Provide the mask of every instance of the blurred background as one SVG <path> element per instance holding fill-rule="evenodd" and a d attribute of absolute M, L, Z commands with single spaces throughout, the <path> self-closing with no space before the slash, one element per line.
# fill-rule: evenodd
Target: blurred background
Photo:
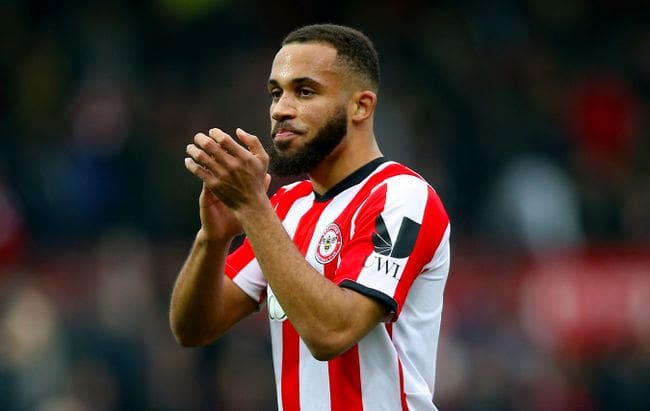
<path fill-rule="evenodd" d="M 436 402 L 441 411 L 552 410 L 650 410 L 650 5 L 644 0 L 358 1 L 151 0 L 147 1 L 0 1 L 0 409 L 50 411 L 123 410 L 276 410 L 265 309 L 239 325 L 225 338 L 203 349 L 180 349 L 168 329 L 167 312 L 171 287 L 198 227 L 197 198 L 201 186 L 183 167 L 184 148 L 195 132 L 217 126 L 231 132 L 238 126 L 269 140 L 266 82 L 272 59 L 285 33 L 306 23 L 329 22 L 353 25 L 372 37 L 379 51 L 383 78 L 375 130 L 385 155 L 417 169 L 437 189 L 451 216 L 453 262 L 447 287 L 439 356 Z"/>

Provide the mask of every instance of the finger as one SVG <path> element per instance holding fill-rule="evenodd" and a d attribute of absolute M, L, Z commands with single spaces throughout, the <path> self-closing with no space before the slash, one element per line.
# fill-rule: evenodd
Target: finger
<path fill-rule="evenodd" d="M 223 200 L 224 199 L 218 190 L 217 184 L 217 179 L 214 175 L 204 168 L 190 157 L 185 157 L 185 168 L 197 177 L 203 182 L 203 186 L 201 195 L 205 195 L 207 200 L 210 204 L 214 204 L 218 202 L 226 204 Z"/>
<path fill-rule="evenodd" d="M 202 193 L 210 204 L 213 204 L 219 202 L 218 198 L 215 195 L 210 189 L 205 182 L 203 182 L 202 189 Z"/>
<path fill-rule="evenodd" d="M 272 178 L 270 174 L 268 173 L 266 173 L 265 178 L 265 190 L 269 191 L 267 190 L 269 189 Z"/>
<path fill-rule="evenodd" d="M 247 154 L 247 150 L 245 149 L 239 144 L 229 135 L 221 130 L 217 128 L 212 128 L 209 132 L 210 137 L 216 141 L 222 150 L 224 150 L 229 154 L 234 157 L 241 157 Z"/>
<path fill-rule="evenodd" d="M 200 132 L 194 135 L 193 140 L 195 144 L 210 154 L 215 151 L 219 150 L 219 144 L 213 139 L 207 136 L 206 134 Z"/>
<path fill-rule="evenodd" d="M 212 179 L 213 175 L 207 170 L 190 157 L 185 157 L 184 162 L 185 166 L 188 171 L 193 174 L 197 177 L 205 183 L 203 184 L 208 184 L 208 180 Z"/>
<path fill-rule="evenodd" d="M 266 151 L 265 151 L 263 146 L 260 141 L 257 137 L 247 132 L 240 128 L 236 128 L 236 134 L 241 141 L 246 145 L 249 151 L 253 154 L 257 156 L 262 155 L 266 155 Z"/>
<path fill-rule="evenodd" d="M 194 142 L 196 146 L 197 146 L 205 152 L 217 162 L 223 164 L 229 161 L 231 157 L 226 151 L 215 139 L 208 136 L 203 133 L 197 133 L 194 138 Z"/>
<path fill-rule="evenodd" d="M 188 144 L 186 147 L 186 152 L 189 157 L 193 159 L 194 162 L 206 169 L 213 172 L 217 171 L 218 167 L 218 163 L 216 162 L 214 157 L 201 148 L 194 144 Z"/>

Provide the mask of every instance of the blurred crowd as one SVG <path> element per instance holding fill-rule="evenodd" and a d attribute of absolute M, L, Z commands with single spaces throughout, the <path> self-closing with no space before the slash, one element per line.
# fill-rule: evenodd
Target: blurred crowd
<path fill-rule="evenodd" d="M 0 410 L 74 411 L 103 410 L 272 410 L 276 408 L 265 310 L 238 325 L 227 337 L 203 349 L 180 349 L 169 332 L 167 317 L 169 293 L 198 226 L 197 200 L 200 186 L 183 167 L 184 148 L 196 132 L 218 127 L 231 132 L 239 126 L 269 142 L 267 81 L 270 64 L 284 34 L 306 23 L 332 22 L 357 26 L 373 39 L 380 54 L 382 80 L 375 132 L 385 155 L 410 166 L 427 178 L 440 194 L 451 216 L 453 257 L 440 348 L 436 400 L 441 411 L 580 410 L 650 410 L 650 60 L 650 4 L 641 0 L 349 1 L 308 2 L 292 1 L 176 0 L 69 2 L 0 1 Z M 271 191 L 287 181 L 273 181 Z"/>

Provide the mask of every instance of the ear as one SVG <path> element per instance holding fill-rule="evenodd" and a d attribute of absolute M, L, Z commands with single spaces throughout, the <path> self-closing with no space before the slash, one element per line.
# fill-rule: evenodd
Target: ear
<path fill-rule="evenodd" d="M 373 116 L 377 101 L 377 95 L 373 92 L 369 90 L 365 90 L 354 93 L 351 106 L 351 112 L 349 116 L 352 122 L 362 122 Z"/>

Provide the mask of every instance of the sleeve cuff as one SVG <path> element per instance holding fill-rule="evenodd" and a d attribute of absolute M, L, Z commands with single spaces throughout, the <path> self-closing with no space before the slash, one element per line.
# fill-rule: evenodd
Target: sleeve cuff
<path fill-rule="evenodd" d="M 351 280 L 345 279 L 338 285 L 341 287 L 350 289 L 375 300 L 382 304 L 388 310 L 389 314 L 388 319 L 394 318 L 397 311 L 397 302 L 391 297 L 375 289 L 367 287 Z"/>

